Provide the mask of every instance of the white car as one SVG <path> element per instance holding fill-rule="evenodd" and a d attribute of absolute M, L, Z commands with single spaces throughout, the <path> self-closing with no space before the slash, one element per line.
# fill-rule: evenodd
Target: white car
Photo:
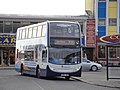
<path fill-rule="evenodd" d="M 102 65 L 98 63 L 93 62 L 89 60 L 86 58 L 82 58 L 82 69 L 83 71 L 90 70 L 88 71 L 92 70 L 90 71 L 96 71 L 101 69 L 102 67 Z"/>

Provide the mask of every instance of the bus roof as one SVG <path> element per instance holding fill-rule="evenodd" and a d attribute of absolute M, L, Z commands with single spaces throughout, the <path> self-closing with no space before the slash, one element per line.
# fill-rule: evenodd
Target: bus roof
<path fill-rule="evenodd" d="M 53 22 L 60 22 L 73 23 L 77 23 L 79 22 L 67 21 L 44 21 L 46 22 L 36 23 L 38 24 L 33 24 L 25 26 L 19 28 L 17 29 L 22 29 L 30 27 L 32 27 L 45 24 Z"/>

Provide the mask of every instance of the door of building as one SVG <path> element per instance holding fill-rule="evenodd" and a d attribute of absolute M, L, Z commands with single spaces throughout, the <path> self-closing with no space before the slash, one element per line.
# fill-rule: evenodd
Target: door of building
<path fill-rule="evenodd" d="M 9 53 L 10 61 L 10 65 L 14 65 L 15 63 L 15 51 L 14 50 L 10 50 Z"/>
<path fill-rule="evenodd" d="M 3 51 L 3 61 L 4 65 L 9 65 L 9 52 L 7 51 Z"/>

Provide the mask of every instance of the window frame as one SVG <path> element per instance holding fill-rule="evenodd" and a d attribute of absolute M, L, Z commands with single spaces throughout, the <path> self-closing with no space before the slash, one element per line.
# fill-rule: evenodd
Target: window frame
<path fill-rule="evenodd" d="M 0 33 L 1 33 L 5 32 L 3 31 L 4 27 L 3 25 L 3 21 L 0 21 L 0 26 L 1 30 L 0 28 Z"/>
<path fill-rule="evenodd" d="M 109 18 L 109 26 L 117 26 L 117 18 Z"/>
<path fill-rule="evenodd" d="M 98 26 L 106 26 L 106 19 L 98 19 Z"/>
<path fill-rule="evenodd" d="M 98 45 L 98 58 L 106 58 L 106 46 L 104 45 Z M 100 47 L 100 48 L 99 49 L 99 47 Z M 100 55 L 101 54 L 103 55 Z"/>
<path fill-rule="evenodd" d="M 115 47 L 110 47 L 108 48 L 109 54 L 109 58 L 117 58 L 117 48 Z"/>

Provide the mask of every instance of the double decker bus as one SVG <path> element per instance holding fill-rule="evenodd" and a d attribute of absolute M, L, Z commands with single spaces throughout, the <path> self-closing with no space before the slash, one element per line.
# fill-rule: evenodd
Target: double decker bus
<path fill-rule="evenodd" d="M 48 21 L 44 22 L 32 25 L 21 27 L 17 29 L 16 44 L 15 64 L 15 67 L 16 71 L 20 72 L 22 75 L 25 74 L 35 75 L 37 77 L 54 77 L 61 76 L 67 78 L 65 79 L 69 79 L 72 76 L 81 76 L 81 35 L 81 31 L 79 23 L 75 22 L 67 21 Z"/>

